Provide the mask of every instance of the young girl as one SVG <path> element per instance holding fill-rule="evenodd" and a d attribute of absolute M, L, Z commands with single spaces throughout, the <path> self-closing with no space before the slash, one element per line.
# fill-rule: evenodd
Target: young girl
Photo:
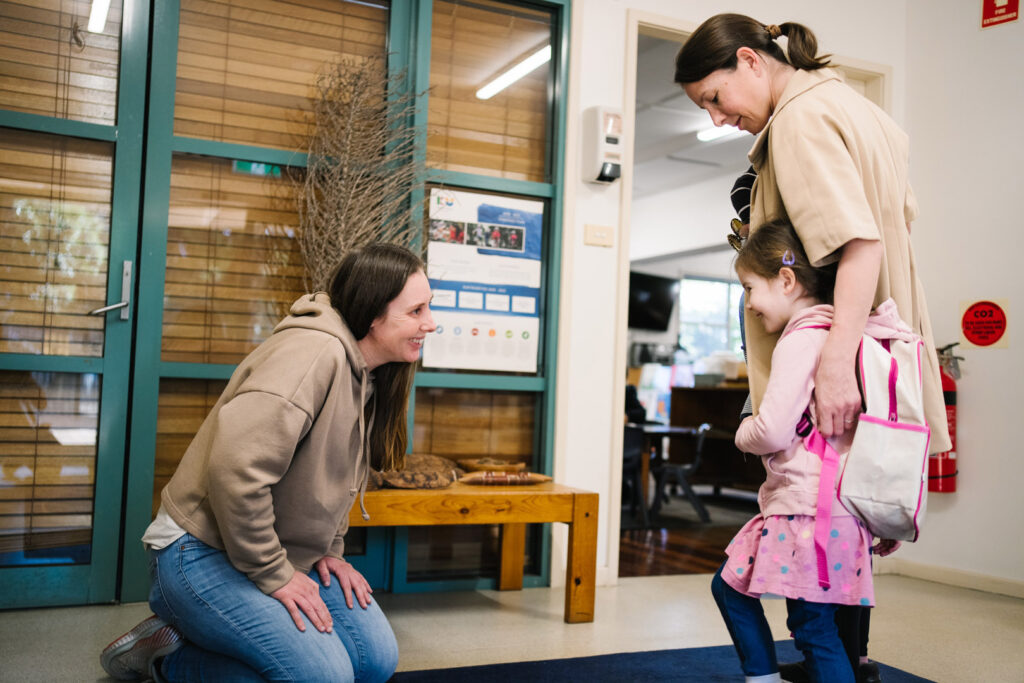
<path fill-rule="evenodd" d="M 761 514 L 746 524 L 727 547 L 728 558 L 712 581 L 712 591 L 738 652 L 747 681 L 780 681 L 772 635 L 758 599 L 765 593 L 787 598 L 788 626 L 805 658 L 812 680 L 833 683 L 854 683 L 854 673 L 837 631 L 834 614 L 839 605 L 874 605 L 870 533 L 835 500 L 827 548 L 829 588 L 820 586 L 814 543 L 814 529 L 821 464 L 818 456 L 806 450 L 796 429 L 805 414 L 814 415 L 813 378 L 832 320 L 831 298 L 836 269 L 812 268 L 791 225 L 781 221 L 766 223 L 747 238 L 734 265 L 745 291 L 746 315 L 758 319 L 768 334 L 782 333 L 771 359 L 771 374 L 757 415 L 743 419 L 735 438 L 738 449 L 762 456 L 767 475 L 758 495 Z M 889 299 L 869 317 L 865 332 L 878 338 L 902 338 L 913 333 L 897 317 L 894 303 Z M 848 452 L 853 430 L 829 441 L 839 453 Z M 881 542 L 877 550 L 891 553 L 892 543 Z"/>

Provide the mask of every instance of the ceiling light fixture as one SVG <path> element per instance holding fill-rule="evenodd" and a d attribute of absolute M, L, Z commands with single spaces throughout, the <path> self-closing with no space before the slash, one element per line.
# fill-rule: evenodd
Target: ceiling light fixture
<path fill-rule="evenodd" d="M 94 33 L 102 33 L 104 29 L 110 4 L 110 0 L 93 0 L 90 12 L 87 31 Z"/>
<path fill-rule="evenodd" d="M 697 139 L 702 142 L 708 142 L 743 132 L 739 128 L 729 125 L 722 126 L 708 128 L 701 130 L 697 133 Z"/>
<path fill-rule="evenodd" d="M 475 92 L 477 99 L 487 100 L 547 62 L 551 60 L 551 45 L 546 45 L 522 61 L 501 74 Z"/>

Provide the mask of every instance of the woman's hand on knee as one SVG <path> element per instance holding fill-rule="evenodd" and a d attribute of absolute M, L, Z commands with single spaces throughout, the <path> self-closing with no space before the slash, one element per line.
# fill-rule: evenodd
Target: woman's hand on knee
<path fill-rule="evenodd" d="M 325 556 L 315 564 L 323 586 L 328 587 L 331 581 L 330 575 L 334 574 L 338 580 L 345 597 L 346 604 L 349 609 L 354 608 L 353 594 L 361 607 L 364 609 L 370 604 L 372 589 L 363 576 L 349 562 L 333 557 Z"/>
<path fill-rule="evenodd" d="M 289 582 L 270 595 L 279 601 L 286 607 L 296 626 L 301 632 L 306 630 L 302 615 L 304 613 L 317 630 L 323 632 L 332 632 L 333 620 L 330 613 L 319 592 L 319 588 L 314 580 L 302 572 L 295 572 Z"/>

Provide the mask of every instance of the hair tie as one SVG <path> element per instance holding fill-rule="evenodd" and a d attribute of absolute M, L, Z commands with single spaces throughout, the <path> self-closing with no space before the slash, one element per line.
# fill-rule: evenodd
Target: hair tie
<path fill-rule="evenodd" d="M 776 25 L 772 24 L 770 25 L 766 25 L 765 28 L 772 40 L 775 40 L 782 36 L 782 31 L 780 27 Z"/>
<path fill-rule="evenodd" d="M 794 253 L 788 249 L 783 253 L 782 260 L 783 265 L 787 266 L 791 266 L 795 265 L 796 261 Z"/>

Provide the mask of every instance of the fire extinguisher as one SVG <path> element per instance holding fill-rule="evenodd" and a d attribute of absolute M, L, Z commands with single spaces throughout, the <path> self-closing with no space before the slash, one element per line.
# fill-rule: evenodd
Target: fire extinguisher
<path fill-rule="evenodd" d="M 940 364 L 940 373 L 951 446 L 950 451 L 929 455 L 929 492 L 956 492 L 957 460 L 956 418 L 957 410 L 956 382 L 960 377 L 959 361 L 964 359 L 953 354 L 954 347 L 959 343 L 954 342 L 937 350 Z"/>

